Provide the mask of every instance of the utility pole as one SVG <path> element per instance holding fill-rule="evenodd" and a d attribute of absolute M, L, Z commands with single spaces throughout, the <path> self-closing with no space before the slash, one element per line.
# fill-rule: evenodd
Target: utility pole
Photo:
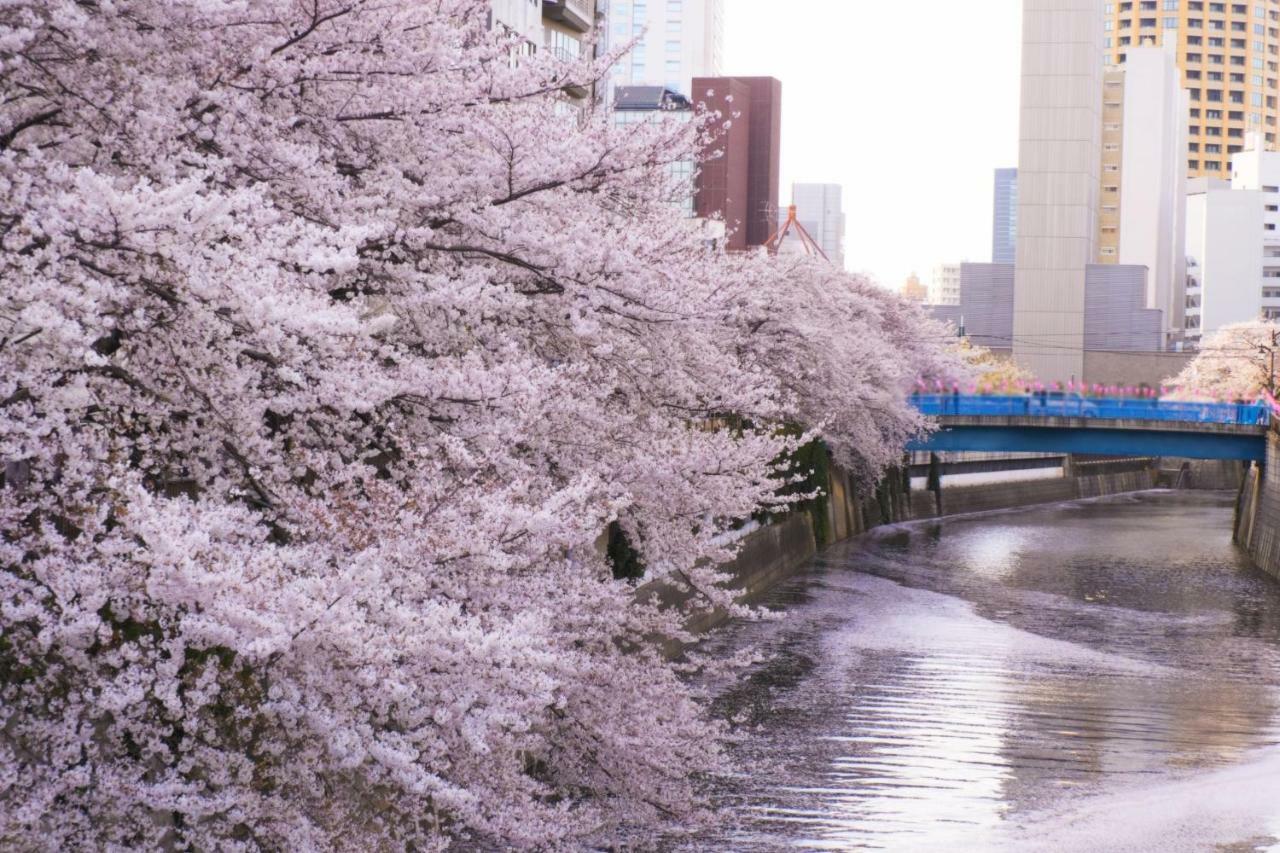
<path fill-rule="evenodd" d="M 1259 345 L 1259 351 L 1263 354 L 1269 356 L 1268 391 L 1274 398 L 1276 390 L 1276 359 L 1277 349 L 1280 348 L 1280 331 L 1271 333 L 1271 347 Z"/>

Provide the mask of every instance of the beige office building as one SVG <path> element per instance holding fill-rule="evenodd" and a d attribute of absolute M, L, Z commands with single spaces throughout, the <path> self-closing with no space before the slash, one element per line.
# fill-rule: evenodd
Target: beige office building
<path fill-rule="evenodd" d="M 1132 48 L 1144 45 L 1169 45 L 1175 50 L 1184 83 L 1190 94 L 1188 176 L 1231 179 L 1231 155 L 1244 149 L 1245 135 L 1252 130 L 1262 133 L 1267 150 L 1277 150 L 1277 123 L 1280 107 L 1280 0 L 1250 0 L 1246 2 L 1210 2 L 1206 0 L 1129 0 L 1104 4 L 1105 48 L 1109 64 L 1124 65 Z"/>
<path fill-rule="evenodd" d="M 1103 45 L 1103 0 L 1024 0 L 1019 163 L 1018 224 L 1014 300 L 1014 357 L 1043 381 L 1081 380 L 1084 375 L 1085 267 L 1097 257 L 1098 217 L 1102 145 Z"/>
<path fill-rule="evenodd" d="M 719 77 L 723 75 L 725 0 L 610 0 L 607 12 L 607 29 L 603 34 L 607 49 L 616 48 L 638 39 L 631 51 L 610 71 L 610 86 L 614 88 L 628 86 L 661 86 L 695 102 L 706 94 L 693 92 L 692 81 L 698 77 Z"/>

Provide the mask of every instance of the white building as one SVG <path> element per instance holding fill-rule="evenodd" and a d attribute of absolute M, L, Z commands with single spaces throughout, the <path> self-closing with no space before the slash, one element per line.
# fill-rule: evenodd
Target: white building
<path fill-rule="evenodd" d="M 491 0 L 493 25 L 524 37 L 532 45 L 542 45 L 544 40 L 542 17 L 542 0 Z"/>
<path fill-rule="evenodd" d="M 493 28 L 521 36 L 526 43 L 520 52 L 531 53 L 542 52 L 552 54 L 565 61 L 574 61 L 591 53 L 593 46 L 590 39 L 596 24 L 598 0 L 490 0 L 490 23 Z M 594 99 L 593 86 L 567 86 L 564 91 L 584 107 Z"/>
<path fill-rule="evenodd" d="M 1024 0 L 1018 179 L 1018 223 L 1013 321 L 1015 359 L 1044 382 L 1080 380 L 1084 373 L 1086 267 L 1096 259 L 1102 147 L 1103 43 L 1103 0 Z"/>
<path fill-rule="evenodd" d="M 611 50 L 629 43 L 634 38 L 640 39 L 629 55 L 624 57 L 612 71 L 610 89 L 620 86 L 660 86 L 694 100 L 691 80 L 696 77 L 722 76 L 724 33 L 724 0 L 610 0 L 606 16 L 605 47 Z"/>
<path fill-rule="evenodd" d="M 1231 324 L 1260 318 L 1280 319 L 1280 152 L 1265 151 L 1261 134 L 1248 134 L 1245 148 L 1232 158 L 1232 182 L 1199 178 L 1191 182 L 1187 207 L 1187 253 L 1189 260 L 1186 327 L 1188 341 L 1193 342 Z"/>
<path fill-rule="evenodd" d="M 956 306 L 961 304 L 962 264 L 943 264 L 934 268 L 928 288 L 928 303 L 934 305 Z"/>
<path fill-rule="evenodd" d="M 844 268 L 845 215 L 842 204 L 842 187 L 836 184 L 792 183 L 792 203 L 797 209 L 797 218 L 805 227 L 831 263 L 840 269 Z"/>
<path fill-rule="evenodd" d="M 1123 111 L 1119 177 L 1117 262 L 1122 265 L 1144 266 L 1148 269 L 1146 307 L 1163 311 L 1166 349 L 1181 340 L 1184 323 L 1186 268 L 1186 208 L 1189 93 L 1181 86 L 1181 73 L 1176 63 L 1175 42 L 1167 47 L 1136 47 L 1129 50 L 1123 71 Z"/>
<path fill-rule="evenodd" d="M 664 87 L 652 86 L 623 86 L 613 90 L 613 123 L 618 127 L 653 121 L 674 122 L 691 122 L 694 116 L 693 106 L 688 99 Z M 679 209 L 689 218 L 694 218 L 694 177 L 697 165 L 695 160 L 689 159 L 668 164 L 667 171 L 672 179 L 672 190 L 675 194 L 670 200 L 671 204 Z M 722 238 L 724 226 L 721 221 L 719 228 Z"/>
<path fill-rule="evenodd" d="M 1187 249 L 1189 257 L 1186 322 L 1186 340 L 1192 347 L 1204 336 L 1230 324 L 1256 319 L 1262 311 L 1262 281 L 1264 210 L 1264 194 L 1259 190 L 1235 190 L 1224 180 L 1199 178 L 1192 181 L 1187 206 Z"/>

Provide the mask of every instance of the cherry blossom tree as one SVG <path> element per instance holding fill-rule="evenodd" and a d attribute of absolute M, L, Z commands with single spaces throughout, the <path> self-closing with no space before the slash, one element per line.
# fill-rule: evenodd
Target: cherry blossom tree
<path fill-rule="evenodd" d="M 1032 373 L 1021 366 L 1009 355 L 998 354 L 990 349 L 973 343 L 966 338 L 959 346 L 959 354 L 969 369 L 976 377 L 975 382 L 979 393 L 1009 394 L 1022 394 L 1037 381 Z"/>
<path fill-rule="evenodd" d="M 489 31 L 485 0 L 10 0 L 0 4 L 0 610 L 0 846 L 58 849 L 430 849 L 461 838 L 513 847 L 570 844 L 631 829 L 697 824 L 702 780 L 722 768 L 721 729 L 651 638 L 684 638 L 681 614 L 642 600 L 614 575 L 597 541 L 617 522 L 653 578 L 670 577 L 699 590 L 698 607 L 732 604 L 715 567 L 732 555 L 727 526 L 777 502 L 792 423 L 823 437 L 865 482 L 875 478 L 922 423 L 904 400 L 916 378 L 953 370 L 943 332 L 906 303 L 813 261 L 712 254 L 671 201 L 683 191 L 670 167 L 698 150 L 701 123 L 613 127 L 606 113 L 579 109 L 562 90 L 597 82 L 614 56 L 568 64 Z"/>
<path fill-rule="evenodd" d="M 1252 321 L 1227 326 L 1208 336 L 1195 357 L 1169 384 L 1175 388 L 1175 396 L 1187 399 L 1206 398 L 1256 400 L 1260 393 L 1274 387 L 1275 355 L 1280 355 L 1280 324 L 1264 321 Z"/>

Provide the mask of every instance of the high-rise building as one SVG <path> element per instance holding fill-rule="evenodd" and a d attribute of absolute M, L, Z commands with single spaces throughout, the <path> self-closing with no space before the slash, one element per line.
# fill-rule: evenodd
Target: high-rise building
<path fill-rule="evenodd" d="M 1018 212 L 1013 334 L 1015 359 L 1044 382 L 1078 380 L 1084 376 L 1085 288 L 1086 268 L 1097 257 L 1098 203 L 1102 145 L 1103 0 L 1024 0 L 1018 189 Z"/>
<path fill-rule="evenodd" d="M 992 231 L 992 263 L 1011 264 L 1015 261 L 1016 249 L 1018 189 L 1016 168 L 1001 168 L 995 170 Z"/>
<path fill-rule="evenodd" d="M 961 305 L 962 281 L 961 264 L 942 264 L 935 267 L 928 289 L 928 302 L 933 305 Z"/>
<path fill-rule="evenodd" d="M 1192 345 L 1226 325 L 1262 318 L 1280 320 L 1280 153 L 1264 150 L 1265 140 L 1257 134 L 1246 137 L 1245 149 L 1233 157 L 1233 178 L 1230 183 L 1216 179 L 1192 180 L 1187 203 L 1187 254 L 1189 259 L 1186 322 L 1186 338 Z"/>
<path fill-rule="evenodd" d="M 797 208 L 797 217 L 818 244 L 829 261 L 838 268 L 844 268 L 845 215 L 842 204 L 842 186 L 835 184 L 792 183 L 792 204 Z"/>
<path fill-rule="evenodd" d="M 716 77 L 722 73 L 724 42 L 724 0 L 609 0 L 604 44 L 610 50 L 640 39 L 628 54 L 611 70 L 610 87 L 644 85 L 661 86 L 696 101 L 697 94 L 691 88 L 695 77 Z"/>
<path fill-rule="evenodd" d="M 700 168 L 695 184 L 695 211 L 698 218 L 722 218 L 727 230 L 726 245 L 731 251 L 764 245 L 776 228 L 780 174 L 781 112 L 782 83 L 773 77 L 735 77 L 694 79 L 695 104 L 713 116 L 709 123 L 710 141 L 700 160 Z"/>
<path fill-rule="evenodd" d="M 1182 86 L 1173 47 L 1144 46 L 1129 49 L 1125 65 L 1107 70 L 1104 77 L 1101 191 L 1099 216 L 1098 263 L 1145 266 L 1148 270 L 1146 307 L 1162 310 L 1166 329 L 1166 348 L 1172 348 L 1182 339 L 1186 275 L 1185 224 L 1188 93 Z"/>
<path fill-rule="evenodd" d="M 1119 352 L 1136 353 L 1153 351 L 1159 348 L 1162 335 L 1162 313 L 1145 307 L 1146 268 L 1140 266 L 1087 264 L 1085 268 L 1084 283 L 1087 318 L 1084 333 L 1085 364 L 1089 365 L 1089 354 L 1104 355 Z M 1002 352 L 1010 350 L 1014 320 L 1015 265 L 965 263 L 960 266 L 962 299 L 955 305 L 931 306 L 930 311 L 934 317 L 959 327 L 963 324 L 967 337 L 974 343 Z M 1120 377 L 1105 372 L 1106 368 L 1096 365 L 1077 376 L 1087 381 L 1113 381 Z"/>
<path fill-rule="evenodd" d="M 573 60 L 586 55 L 592 49 L 587 37 L 596 28 L 598 0 L 491 0 L 490 7 L 491 25 L 522 37 L 530 51 L 548 51 L 565 60 Z M 565 89 L 566 93 L 585 104 L 592 93 L 589 86 L 572 86 Z"/>
<path fill-rule="evenodd" d="M 1229 178 L 1231 155 L 1243 149 L 1245 134 L 1252 129 L 1262 133 L 1266 149 L 1276 150 L 1277 119 L 1280 114 L 1280 0 L 1250 0 L 1246 2 L 1210 2 L 1206 0 L 1131 0 L 1107 3 L 1104 14 L 1106 59 L 1110 65 L 1124 65 L 1133 47 L 1167 44 L 1176 49 L 1177 63 L 1190 96 L 1188 174 L 1193 177 L 1207 176 Z"/>

